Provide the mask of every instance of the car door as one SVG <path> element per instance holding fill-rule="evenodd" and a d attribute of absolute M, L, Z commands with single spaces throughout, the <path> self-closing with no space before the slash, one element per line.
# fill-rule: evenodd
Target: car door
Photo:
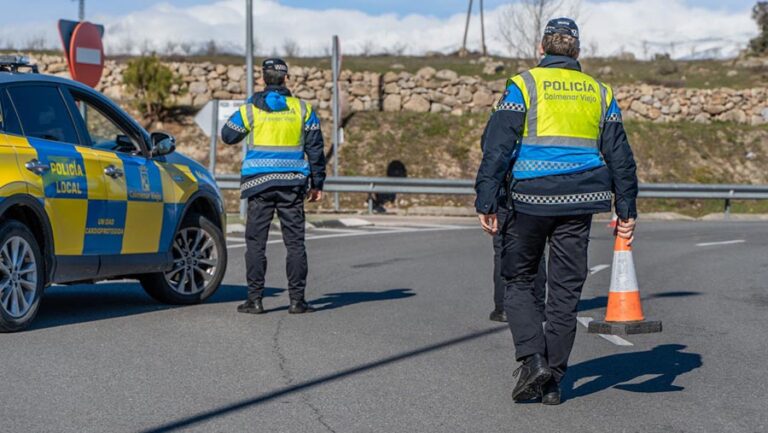
<path fill-rule="evenodd" d="M 26 181 L 34 187 L 32 193 L 42 199 L 51 224 L 54 240 L 54 251 L 57 258 L 57 274 L 54 280 L 63 281 L 95 275 L 99 267 L 98 251 L 86 238 L 95 231 L 87 222 L 104 218 L 103 208 L 91 205 L 89 201 L 103 199 L 107 193 L 101 161 L 84 146 L 78 133 L 70 110 L 58 85 L 46 83 L 26 83 L 7 87 L 7 92 L 20 122 L 25 139 L 13 142 Z M 107 228 L 103 232 L 105 242 L 116 242 L 120 236 Z"/>
<path fill-rule="evenodd" d="M 91 142 L 90 151 L 100 158 L 106 179 L 108 201 L 105 205 L 115 224 L 123 230 L 122 242 L 119 249 L 103 251 L 103 254 L 124 255 L 117 262 L 107 259 L 102 261 L 106 273 L 120 273 L 120 269 L 108 269 L 121 264 L 128 264 L 133 258 L 124 256 L 157 254 L 163 225 L 164 211 L 164 193 L 162 176 L 158 167 L 148 156 L 142 145 L 143 139 L 139 131 L 127 124 L 119 113 L 98 97 L 82 90 L 71 88 L 70 94 L 79 111 L 78 122 Z M 134 257 L 136 266 L 141 266 L 142 257 Z"/>
<path fill-rule="evenodd" d="M 19 166 L 14 147 L 13 142 L 21 139 L 21 130 L 16 116 L 10 105 L 10 102 L 4 88 L 0 87 L 0 202 L 5 198 L 17 194 L 23 194 L 27 193 L 25 185 L 20 180 Z"/>

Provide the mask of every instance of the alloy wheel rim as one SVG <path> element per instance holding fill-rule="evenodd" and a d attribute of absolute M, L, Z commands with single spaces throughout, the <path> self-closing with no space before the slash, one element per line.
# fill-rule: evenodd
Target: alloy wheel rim
<path fill-rule="evenodd" d="M 182 229 L 174 239 L 172 251 L 173 257 L 173 268 L 165 274 L 166 281 L 175 292 L 186 296 L 199 294 L 208 288 L 214 277 L 219 265 L 219 252 L 213 237 L 205 230 L 195 227 Z"/>
<path fill-rule="evenodd" d="M 32 309 L 37 291 L 38 270 L 36 260 L 30 244 L 23 237 L 15 236 L 5 241 L 0 250 L 0 307 L 7 314 L 13 318 L 20 318 L 24 316 Z"/>

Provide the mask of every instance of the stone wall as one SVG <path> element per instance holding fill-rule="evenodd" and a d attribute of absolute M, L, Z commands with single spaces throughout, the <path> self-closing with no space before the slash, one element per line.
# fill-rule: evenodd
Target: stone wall
<path fill-rule="evenodd" d="M 345 98 L 345 109 L 351 111 L 402 111 L 448 113 L 460 115 L 466 112 L 488 112 L 504 91 L 505 80 L 487 81 L 479 77 L 459 76 L 455 71 L 426 67 L 413 74 L 406 72 L 375 73 L 342 71 L 340 79 Z M 675 89 L 658 86 L 632 85 L 615 87 L 614 92 L 626 118 L 662 122 L 686 120 L 695 122 L 728 121 L 755 125 L 768 123 L 768 88 L 738 89 Z M 173 103 L 182 106 L 200 107 L 211 99 L 245 99 L 246 81 L 244 67 L 206 63 L 174 63 L 167 64 L 180 79 L 181 83 L 172 87 Z M 296 95 L 308 101 L 320 110 L 321 115 L 328 116 L 331 99 L 331 71 L 314 68 L 291 67 L 292 82 L 290 86 Z M 105 74 L 97 88 L 113 99 L 124 101 L 130 97 L 121 81 L 126 64 L 107 60 Z M 44 73 L 68 76 L 67 67 L 62 57 L 43 56 L 35 59 Z"/>

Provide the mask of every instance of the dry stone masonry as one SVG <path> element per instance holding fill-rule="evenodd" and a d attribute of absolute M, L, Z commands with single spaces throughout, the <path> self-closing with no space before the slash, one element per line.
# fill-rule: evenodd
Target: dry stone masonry
<path fill-rule="evenodd" d="M 487 81 L 479 77 L 461 76 L 454 71 L 426 67 L 413 74 L 403 71 L 392 71 L 384 73 L 341 71 L 340 80 L 349 111 L 378 111 L 397 112 L 402 111 L 462 114 L 468 112 L 488 112 L 504 92 L 505 80 Z M 768 123 L 768 88 L 736 90 L 726 88 L 714 89 L 678 89 L 646 85 L 631 85 L 615 87 L 614 92 L 626 118 L 658 122 L 687 121 L 706 123 L 713 121 L 726 121 L 756 125 Z M 241 66 L 201 63 L 172 62 L 167 64 L 179 78 L 180 83 L 172 87 L 172 104 L 184 106 L 201 107 L 210 99 L 244 99 L 246 87 L 245 68 Z M 331 99 L 331 71 L 316 68 L 291 67 L 291 87 L 295 94 L 311 103 L 327 117 Z M 127 64 L 109 60 L 98 89 L 114 100 L 124 101 L 130 98 L 122 82 L 122 76 Z M 36 60 L 42 72 L 56 75 L 69 76 L 64 58 L 56 56 L 39 56 Z"/>

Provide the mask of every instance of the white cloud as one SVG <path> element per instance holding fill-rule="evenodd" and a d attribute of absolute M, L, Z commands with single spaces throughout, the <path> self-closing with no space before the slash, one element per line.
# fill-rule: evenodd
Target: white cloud
<path fill-rule="evenodd" d="M 720 56 L 733 56 L 757 30 L 747 10 L 739 13 L 692 7 L 682 0 L 635 0 L 595 3 L 584 1 L 580 20 L 584 47 L 596 47 L 601 55 L 614 54 L 622 50 L 630 51 L 640 56 L 673 50 L 675 57 L 687 56 L 694 50 L 720 47 Z M 254 1 L 255 33 L 261 53 L 282 52 L 285 41 L 290 39 L 298 43 L 302 54 L 323 55 L 327 52 L 332 34 L 340 35 L 345 53 L 357 53 L 367 46 L 379 51 L 404 45 L 407 54 L 422 54 L 427 51 L 453 51 L 460 46 L 464 22 L 463 14 L 442 18 L 420 15 L 398 16 L 394 14 L 371 15 L 355 10 L 331 9 L 321 11 L 289 7 L 274 0 Z M 205 5 L 181 8 L 168 3 L 159 3 L 151 8 L 120 16 L 94 16 L 93 21 L 107 25 L 105 45 L 110 52 L 119 52 L 130 45 L 135 52 L 142 47 L 162 50 L 168 41 L 202 43 L 213 39 L 220 47 L 240 51 L 244 45 L 244 2 L 240 0 L 217 0 Z M 45 34 L 50 42 L 56 39 L 54 26 L 49 23 L 23 23 L 0 28 L 0 39 L 11 40 L 21 46 L 33 35 Z M 487 11 L 488 45 L 492 52 L 505 54 L 505 46 L 496 35 L 502 8 Z M 479 18 L 475 15 L 471 24 L 470 45 L 479 47 Z"/>

